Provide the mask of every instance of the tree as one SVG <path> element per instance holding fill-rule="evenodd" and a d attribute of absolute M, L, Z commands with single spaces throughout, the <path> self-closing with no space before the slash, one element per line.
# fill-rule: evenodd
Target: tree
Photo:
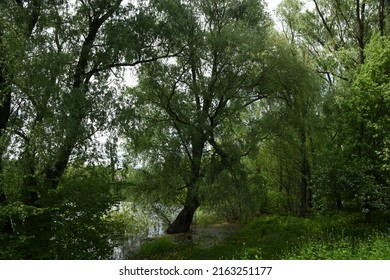
<path fill-rule="evenodd" d="M 265 47 L 268 20 L 265 15 L 262 2 L 255 0 L 243 1 L 196 1 L 186 2 L 188 20 L 182 23 L 189 31 L 182 38 L 185 45 L 182 53 L 176 58 L 151 63 L 141 67 L 139 86 L 128 90 L 128 106 L 126 114 L 131 118 L 124 122 L 125 134 L 131 139 L 130 144 L 140 157 L 144 165 L 143 193 L 157 193 L 158 200 L 161 204 L 163 196 L 172 201 L 178 200 L 184 206 L 177 217 L 168 227 L 167 233 L 187 232 L 190 228 L 194 213 L 210 196 L 211 189 L 216 185 L 218 180 L 226 180 L 225 184 L 233 184 L 237 187 L 243 187 L 245 175 L 242 171 L 241 158 L 247 154 L 255 141 L 249 137 L 252 120 L 242 118 L 253 103 L 265 97 L 268 93 L 263 85 L 262 74 L 263 61 L 262 54 Z"/>
<path fill-rule="evenodd" d="M 378 207 L 378 200 L 373 198 L 381 194 L 386 201 L 387 195 L 383 192 L 387 175 L 383 174 L 379 175 L 377 170 L 381 170 L 379 162 L 373 154 L 378 153 L 375 142 L 371 140 L 373 131 L 367 128 L 362 113 L 363 104 L 369 100 L 368 94 L 362 94 L 358 88 L 363 88 L 359 81 L 362 74 L 362 69 L 366 69 L 371 62 L 366 63 L 369 55 L 373 51 L 368 49 L 375 33 L 385 36 L 388 31 L 388 24 L 386 17 L 389 8 L 385 1 L 329 1 L 313 0 L 312 5 L 312 10 L 304 10 L 304 4 L 298 1 L 290 2 L 285 1 L 280 8 L 280 14 L 284 20 L 286 33 L 311 54 L 313 59 L 316 63 L 317 71 L 328 84 L 328 89 L 324 93 L 322 112 L 323 120 L 323 130 L 322 149 L 318 151 L 318 162 L 312 173 L 316 188 L 317 204 L 323 209 L 336 209 L 347 208 L 355 210 L 363 210 L 371 213 L 373 209 L 383 209 L 387 207 Z M 363 203 L 364 198 L 371 197 Z M 367 208 L 361 205 L 372 205 Z M 292 13 L 288 7 L 294 8 Z M 373 66 L 370 71 L 376 71 Z M 360 104 L 355 102 L 360 99 Z"/>
<path fill-rule="evenodd" d="M 23 40 L 30 38 L 39 18 L 40 14 L 41 5 L 40 1 L 32 1 L 24 5 L 23 1 L 6 1 L 0 3 L 0 16 L 1 20 L 0 29 L 0 207 L 7 204 L 7 200 L 4 188 L 4 184 L 2 176 L 3 170 L 3 156 L 7 149 L 8 137 L 6 131 L 9 125 L 9 121 L 11 116 L 11 98 L 14 73 L 12 67 L 13 60 L 19 53 L 11 53 L 10 51 L 14 46 L 9 40 L 11 36 L 21 35 L 21 47 L 24 47 Z M 9 217 L 6 215 L 0 218 L 0 227 L 1 231 L 11 235 L 12 231 L 12 223 Z M 12 10 L 14 13 L 15 22 L 9 22 L 8 19 Z M 14 34 L 11 30 L 14 29 Z M 21 51 L 19 46 L 18 50 Z"/>
<path fill-rule="evenodd" d="M 338 119 L 341 131 L 336 139 L 339 145 L 333 145 L 323 154 L 324 162 L 319 173 L 318 183 L 325 206 L 329 205 L 337 196 L 340 201 L 340 206 L 351 209 L 366 212 L 369 219 L 372 212 L 376 211 L 389 212 L 389 177 L 388 136 L 389 122 L 387 114 L 389 107 L 389 80 L 388 76 L 389 64 L 389 37 L 376 35 L 367 47 L 365 53 L 366 60 L 358 72 L 352 87 L 339 101 L 340 109 L 344 114 Z M 332 181 L 326 178 L 333 178 Z"/>
<path fill-rule="evenodd" d="M 61 200 L 56 200 L 56 195 L 64 186 L 62 179 L 68 167 L 92 160 L 93 150 L 93 137 L 97 132 L 109 129 L 117 103 L 117 94 L 120 84 L 123 67 L 129 67 L 166 57 L 172 56 L 179 52 L 178 43 L 173 36 L 175 32 L 180 32 L 180 25 L 170 19 L 181 13 L 177 1 L 132 2 L 125 4 L 120 1 L 54 1 L 8 1 L 2 4 L 6 9 L 1 9 L 1 79 L 2 113 L 9 118 L 2 119 L 2 183 L 0 197 L 1 227 L 5 229 L 1 244 L 8 245 L 12 242 L 26 249 L 19 254 L 17 258 L 57 258 L 61 254 L 47 249 L 50 240 L 56 239 L 55 225 L 60 209 Z"/>
<path fill-rule="evenodd" d="M 329 84 L 332 90 L 342 82 L 352 83 L 356 69 L 365 61 L 364 50 L 369 42 L 373 32 L 377 31 L 386 32 L 385 23 L 386 15 L 388 8 L 383 1 L 357 0 L 340 1 L 338 0 L 326 1 L 322 0 L 304 1 L 283 1 L 279 8 L 279 14 L 284 24 L 285 31 L 293 38 L 297 41 L 312 55 L 318 66 L 317 71 Z M 305 9 L 305 3 L 310 3 L 313 9 Z"/>
<path fill-rule="evenodd" d="M 272 42 L 272 59 L 269 67 L 273 77 L 272 83 L 274 93 L 267 100 L 263 122 L 268 122 L 267 126 L 270 132 L 270 136 L 262 142 L 257 161 L 261 171 L 266 180 L 270 192 L 286 193 L 288 201 L 285 205 L 287 212 L 297 213 L 304 216 L 309 213 L 312 203 L 312 169 L 314 164 L 317 145 L 318 130 L 320 121 L 319 112 L 321 97 L 321 89 L 322 83 L 313 68 L 311 60 L 301 50 L 297 44 L 288 44 L 288 39 L 280 34 L 274 34 Z"/>

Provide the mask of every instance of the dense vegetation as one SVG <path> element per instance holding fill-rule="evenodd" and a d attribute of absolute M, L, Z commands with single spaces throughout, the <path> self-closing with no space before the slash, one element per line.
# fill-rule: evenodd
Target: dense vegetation
<path fill-rule="evenodd" d="M 167 234 L 188 232 L 196 215 L 209 218 L 208 223 L 227 222 L 246 224 L 237 233 L 213 248 L 200 249 L 190 245 L 174 244 L 167 237 L 142 246 L 139 257 L 184 258 L 181 250 L 193 258 L 254 258 L 383 259 L 389 257 L 388 220 L 390 208 L 390 45 L 389 2 L 372 0 L 283 0 L 277 10 L 278 26 L 268 12 L 262 0 L 186 0 L 114 1 L 0 0 L 0 259 L 104 259 L 113 257 L 113 250 L 126 238 L 147 233 L 151 217 L 165 220 Z"/>
<path fill-rule="evenodd" d="M 131 257 L 139 259 L 190 259 L 194 260 L 203 259 L 221 260 L 242 259 L 246 260 L 253 259 L 312 260 L 380 260 L 389 258 L 390 237 L 388 231 L 389 224 L 367 224 L 362 213 L 356 214 L 339 213 L 335 215 L 316 215 L 308 218 L 274 215 L 266 215 L 255 219 L 238 229 L 230 236 L 212 246 L 205 246 L 196 242 L 178 241 L 166 236 L 145 242 L 137 253 Z"/>

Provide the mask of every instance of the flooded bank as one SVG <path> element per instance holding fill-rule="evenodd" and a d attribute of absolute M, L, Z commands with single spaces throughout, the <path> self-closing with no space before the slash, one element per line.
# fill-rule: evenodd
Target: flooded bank
<path fill-rule="evenodd" d="M 188 233 L 172 234 L 166 234 L 166 230 L 168 226 L 166 219 L 164 219 L 159 215 L 152 211 L 146 211 L 134 210 L 133 205 L 130 206 L 126 203 L 122 203 L 119 209 L 125 213 L 136 225 L 133 226 L 138 230 L 128 234 L 121 244 L 114 249 L 113 255 L 113 259 L 117 260 L 130 259 L 138 259 L 141 246 L 146 242 L 150 242 L 158 238 L 165 237 L 169 238 L 175 243 L 191 243 L 202 249 L 214 246 L 236 232 L 240 227 L 238 224 L 226 223 L 206 225 L 198 225 L 196 215 L 195 215 L 193 225 Z M 165 209 L 172 221 L 181 208 Z"/>
<path fill-rule="evenodd" d="M 122 246 L 115 248 L 114 255 L 114 259 L 120 260 L 121 259 L 137 259 L 139 255 L 138 254 L 142 244 L 153 241 L 158 238 L 165 237 L 169 238 L 175 243 L 190 243 L 201 249 L 205 249 L 217 245 L 236 232 L 240 227 L 240 225 L 224 223 L 224 224 L 192 226 L 191 231 L 186 233 L 172 234 L 165 234 L 165 227 L 160 227 L 151 231 L 151 233 L 147 236 L 142 236 L 136 237 L 126 240 Z"/>
<path fill-rule="evenodd" d="M 228 237 L 235 233 L 240 227 L 239 225 L 227 223 L 222 224 L 208 225 L 197 226 L 197 225 L 191 227 L 191 231 L 187 233 L 179 234 L 175 234 L 169 235 L 172 241 L 177 242 L 190 242 L 200 248 L 208 248 L 216 245 L 224 240 Z"/>

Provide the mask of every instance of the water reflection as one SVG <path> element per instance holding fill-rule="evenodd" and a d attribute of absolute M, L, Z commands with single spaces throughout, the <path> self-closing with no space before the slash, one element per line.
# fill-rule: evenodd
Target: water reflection
<path fill-rule="evenodd" d="M 135 228 L 134 232 L 128 234 L 126 238 L 121 245 L 114 248 L 113 257 L 114 260 L 132 259 L 137 258 L 141 245 L 146 241 L 164 235 L 167 227 L 167 222 L 159 215 L 155 212 L 160 212 L 164 211 L 164 217 L 168 217 L 172 220 L 180 209 L 177 207 L 171 207 L 156 205 L 150 209 L 141 209 L 138 207 L 134 208 L 134 204 L 126 202 L 124 202 L 119 205 L 118 211 L 127 214 L 131 220 L 138 224 L 133 228 Z"/>
<path fill-rule="evenodd" d="M 117 260 L 130 259 L 139 259 L 139 251 L 142 244 L 151 240 L 157 237 L 165 235 L 165 231 L 168 227 L 166 222 L 167 216 L 171 221 L 180 210 L 178 207 L 164 207 L 159 206 L 160 212 L 163 207 L 165 221 L 162 216 L 153 211 L 141 211 L 137 210 L 137 215 L 143 214 L 139 216 L 140 224 L 144 226 L 141 230 L 138 228 L 137 234 L 130 234 L 122 244 L 114 249 L 113 258 Z M 176 234 L 168 235 L 175 243 L 191 242 L 200 248 L 206 248 L 217 245 L 219 243 L 235 232 L 240 226 L 236 224 L 226 223 L 210 225 L 197 225 L 195 216 L 194 222 L 190 233 Z M 134 212 L 129 213 L 134 215 Z"/>

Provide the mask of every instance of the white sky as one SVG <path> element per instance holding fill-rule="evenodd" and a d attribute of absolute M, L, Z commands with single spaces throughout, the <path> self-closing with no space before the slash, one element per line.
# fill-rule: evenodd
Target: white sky
<path fill-rule="evenodd" d="M 264 1 L 266 4 L 266 6 L 271 15 L 271 16 L 273 19 L 275 24 L 275 28 L 278 30 L 281 30 L 282 28 L 281 24 L 277 19 L 275 13 L 277 7 L 282 0 L 264 0 Z"/>
<path fill-rule="evenodd" d="M 280 0 L 265 0 L 265 1 L 268 6 L 268 10 L 271 12 L 275 10 L 280 2 L 282 1 Z"/>

